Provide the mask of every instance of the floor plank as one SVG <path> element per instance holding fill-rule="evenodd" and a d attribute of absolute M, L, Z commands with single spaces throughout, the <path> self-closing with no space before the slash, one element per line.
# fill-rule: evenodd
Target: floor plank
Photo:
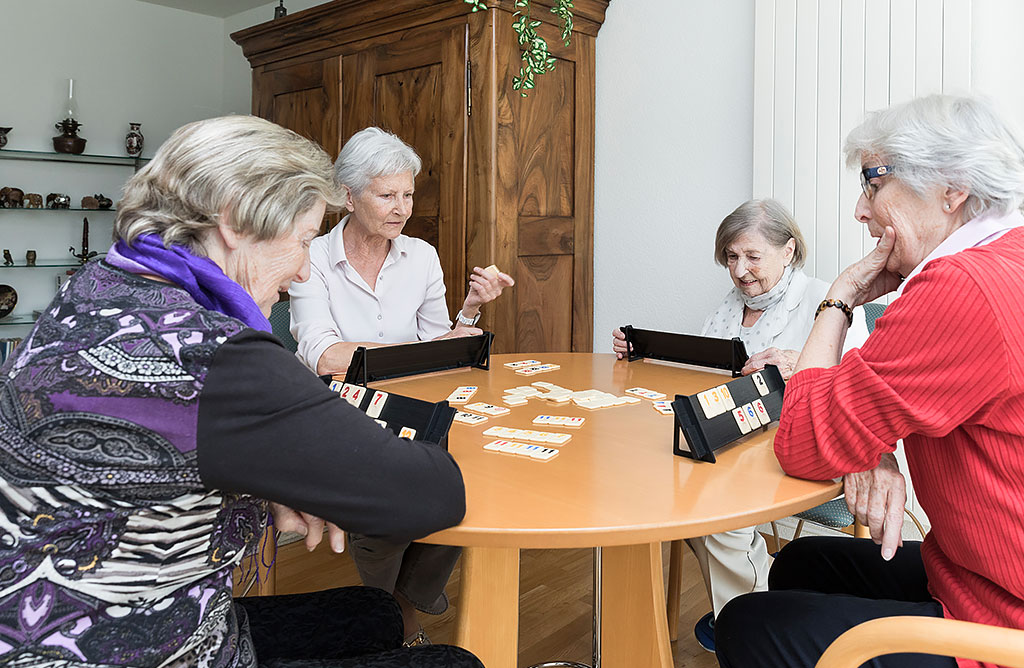
<path fill-rule="evenodd" d="M 590 663 L 592 652 L 592 551 L 588 549 L 526 550 L 521 553 L 519 667 L 524 668 L 543 661 L 564 660 Z M 360 584 L 354 564 L 348 554 L 334 555 L 324 545 L 309 553 L 299 542 L 280 547 L 277 556 L 276 590 L 278 594 L 297 593 Z M 717 668 L 717 662 L 712 654 L 704 651 L 693 638 L 692 627 L 710 608 L 696 562 L 689 550 L 685 550 L 679 640 L 672 646 L 674 666 L 692 668 Z M 458 603 L 459 571 L 457 567 L 446 589 L 452 605 L 444 614 L 436 616 L 423 615 L 424 628 L 434 643 L 447 643 L 452 639 L 456 607 Z M 664 549 L 664 563 L 668 563 L 667 543 Z"/>

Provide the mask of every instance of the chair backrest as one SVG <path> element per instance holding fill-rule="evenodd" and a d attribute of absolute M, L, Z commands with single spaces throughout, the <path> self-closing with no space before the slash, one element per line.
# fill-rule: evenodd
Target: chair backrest
<path fill-rule="evenodd" d="M 289 308 L 290 302 L 287 300 L 282 300 L 273 305 L 269 320 L 271 324 L 273 333 L 282 343 L 285 347 L 293 353 L 297 351 L 297 343 L 290 333 L 290 312 Z"/>
<path fill-rule="evenodd" d="M 883 313 L 886 307 L 886 304 L 868 303 L 863 306 L 865 313 L 867 327 L 870 334 L 875 329 L 875 322 Z"/>
<path fill-rule="evenodd" d="M 1024 668 L 1024 631 L 942 618 L 901 616 L 874 619 L 855 626 L 838 637 L 828 648 L 816 664 L 816 668 L 857 668 L 874 657 L 897 653 L 922 653 L 956 657 L 995 664 L 1011 668 Z"/>

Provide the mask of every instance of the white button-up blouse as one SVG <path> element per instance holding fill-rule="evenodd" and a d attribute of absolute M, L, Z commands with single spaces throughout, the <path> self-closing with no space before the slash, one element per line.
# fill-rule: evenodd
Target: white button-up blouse
<path fill-rule="evenodd" d="M 397 343 L 434 339 L 452 329 L 445 300 L 444 278 L 436 249 L 423 240 L 402 235 L 393 240 L 388 254 L 378 275 L 375 288 L 371 289 L 347 260 L 342 235 L 348 220 L 347 216 L 331 232 L 314 240 L 310 249 L 311 275 L 305 283 L 292 283 L 289 290 L 291 323 L 290 330 L 298 345 L 297 356 L 314 371 L 320 357 L 332 344 L 343 342 Z"/>

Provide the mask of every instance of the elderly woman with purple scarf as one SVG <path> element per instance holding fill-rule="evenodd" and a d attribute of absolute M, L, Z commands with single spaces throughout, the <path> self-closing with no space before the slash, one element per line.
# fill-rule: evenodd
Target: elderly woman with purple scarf
<path fill-rule="evenodd" d="M 279 525 L 307 532 L 310 546 L 320 540 L 320 517 L 332 524 L 332 544 L 343 529 L 405 542 L 458 523 L 466 509 L 462 479 L 455 461 L 439 447 L 397 438 L 331 392 L 272 336 L 267 316 L 280 291 L 309 277 L 308 250 L 327 207 L 339 205 L 329 157 L 313 143 L 265 120 L 238 116 L 196 122 L 179 129 L 128 183 L 115 222 L 115 244 L 104 259 L 86 264 L 68 281 L 0 372 L 0 659 L 4 665 L 278 667 L 481 666 L 471 654 L 445 645 L 402 649 L 403 625 L 398 604 L 385 591 L 356 587 L 302 595 L 231 600 L 232 570 L 253 551 L 265 525 L 269 500 Z"/>

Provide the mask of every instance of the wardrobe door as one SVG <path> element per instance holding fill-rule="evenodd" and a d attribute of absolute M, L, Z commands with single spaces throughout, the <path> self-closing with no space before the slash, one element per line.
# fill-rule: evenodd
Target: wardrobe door
<path fill-rule="evenodd" d="M 405 234 L 426 240 L 438 250 L 447 288 L 446 296 L 450 315 L 454 316 L 465 298 L 468 278 L 465 257 L 465 142 L 468 111 L 466 105 L 467 74 L 465 22 L 440 27 L 428 26 L 395 33 L 393 41 L 375 45 L 344 57 L 342 67 L 342 95 L 344 110 L 341 123 L 342 143 L 357 131 L 372 124 L 394 133 L 413 146 L 422 160 L 422 169 L 417 178 L 413 213 L 404 230 Z"/>
<path fill-rule="evenodd" d="M 274 63 L 253 69 L 252 108 L 255 115 L 272 121 L 318 143 L 335 159 L 340 149 L 339 138 L 341 57 L 334 56 L 325 59 L 282 66 Z M 321 232 L 325 233 L 339 221 L 338 214 L 327 214 Z"/>

